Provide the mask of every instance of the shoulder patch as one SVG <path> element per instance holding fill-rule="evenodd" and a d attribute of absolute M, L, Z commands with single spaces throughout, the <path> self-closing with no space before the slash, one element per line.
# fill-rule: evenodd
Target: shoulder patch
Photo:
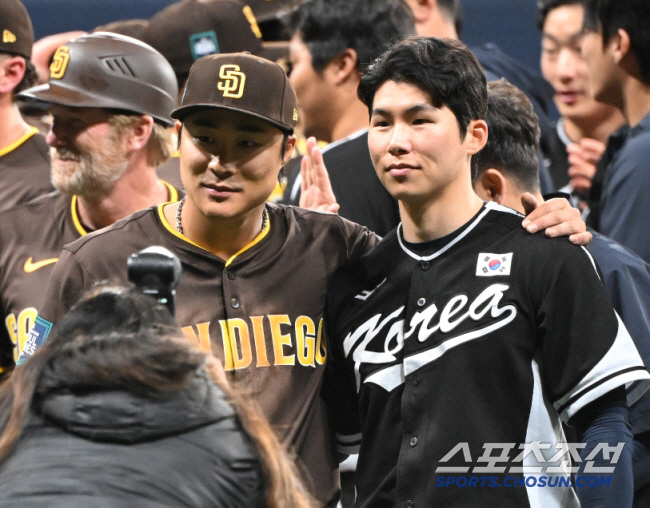
<path fill-rule="evenodd" d="M 17 362 L 16 362 L 18 366 L 28 360 L 46 341 L 52 328 L 52 324 L 39 316 L 37 316 L 27 338 L 24 348 Z"/>

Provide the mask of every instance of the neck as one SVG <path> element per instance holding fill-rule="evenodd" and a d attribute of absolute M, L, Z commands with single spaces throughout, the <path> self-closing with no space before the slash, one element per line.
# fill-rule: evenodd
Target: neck
<path fill-rule="evenodd" d="M 134 167 L 130 164 L 123 176 L 119 179 L 108 193 L 104 195 L 92 196 L 83 195 L 78 196 L 78 210 L 81 221 L 86 225 L 94 230 L 106 227 L 121 219 L 130 215 L 135 212 L 166 201 L 170 198 L 167 187 L 157 178 L 155 168 L 143 163 Z"/>
<path fill-rule="evenodd" d="M 567 136 L 571 141 L 576 143 L 585 138 L 594 139 L 605 143 L 609 135 L 615 131 L 625 123 L 625 119 L 619 109 L 613 108 L 608 108 L 607 112 L 597 118 L 592 117 L 577 119 L 571 119 L 564 116 L 564 129 Z"/>
<path fill-rule="evenodd" d="M 14 143 L 27 133 L 30 127 L 23 119 L 17 106 L 11 99 L 11 94 L 5 94 L 0 100 L 0 150 L 1 150 Z"/>
<path fill-rule="evenodd" d="M 650 112 L 650 86 L 645 84 L 637 78 L 630 76 L 624 85 L 623 90 L 623 104 L 621 108 L 626 119 L 629 125 L 633 127 L 639 124 L 644 117 Z"/>
<path fill-rule="evenodd" d="M 209 217 L 203 214 L 195 204 L 187 197 L 181 212 L 181 222 L 184 235 L 191 241 L 225 261 L 229 259 L 252 242 L 262 230 L 265 205 L 264 203 L 253 209 L 244 215 L 232 218 L 216 217 Z M 172 225 L 176 228 L 176 213 L 179 205 L 174 204 L 165 208 L 165 216 Z"/>
<path fill-rule="evenodd" d="M 363 129 L 368 128 L 368 112 L 367 107 L 356 97 L 349 101 L 341 109 L 341 113 L 332 129 L 329 142 L 333 142 L 345 138 Z"/>
<path fill-rule="evenodd" d="M 466 224 L 482 207 L 483 202 L 473 191 L 470 182 L 463 180 L 447 187 L 440 195 L 421 202 L 408 203 L 403 201 L 399 201 L 400 215 L 402 223 L 404 238 L 407 242 L 416 243 L 434 240 L 446 236 Z"/>

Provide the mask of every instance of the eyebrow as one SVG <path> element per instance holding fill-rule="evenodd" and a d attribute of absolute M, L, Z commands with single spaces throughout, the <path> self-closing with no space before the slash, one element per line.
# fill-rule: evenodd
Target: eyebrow
<path fill-rule="evenodd" d="M 436 112 L 440 109 L 426 103 L 419 103 L 408 108 L 402 113 L 406 115 L 412 115 L 423 111 Z M 378 115 L 386 116 L 390 116 L 393 114 L 386 109 L 380 108 L 374 108 L 371 113 L 371 116 Z"/>
<path fill-rule="evenodd" d="M 585 30 L 581 28 L 581 30 L 569 36 L 567 40 L 568 43 L 573 43 L 585 34 Z M 548 33 L 542 32 L 542 38 L 546 38 L 557 44 L 564 44 L 561 40 Z"/>

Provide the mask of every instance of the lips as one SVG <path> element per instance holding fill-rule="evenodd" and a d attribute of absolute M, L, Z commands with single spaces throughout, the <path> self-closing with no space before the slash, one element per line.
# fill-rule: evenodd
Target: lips
<path fill-rule="evenodd" d="M 205 183 L 200 184 L 206 189 L 211 196 L 219 198 L 223 198 L 228 197 L 237 192 L 241 192 L 241 190 L 227 185 L 221 184 Z"/>
<path fill-rule="evenodd" d="M 397 164 L 392 164 L 386 167 L 386 171 L 390 173 L 393 176 L 398 177 L 407 175 L 410 171 L 414 170 L 419 169 L 418 166 L 412 165 L 405 163 L 401 163 Z"/>
<path fill-rule="evenodd" d="M 570 90 L 565 91 L 557 91 L 556 95 L 561 103 L 568 105 L 572 105 L 576 103 L 584 94 L 581 92 Z"/>

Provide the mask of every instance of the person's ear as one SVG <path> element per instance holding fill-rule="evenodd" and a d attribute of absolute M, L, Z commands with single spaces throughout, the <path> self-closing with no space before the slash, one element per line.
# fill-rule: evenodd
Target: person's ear
<path fill-rule="evenodd" d="M 618 29 L 617 33 L 611 36 L 608 44 L 611 48 L 615 63 L 618 65 L 627 55 L 631 54 L 631 44 L 628 32 L 623 29 Z"/>
<path fill-rule="evenodd" d="M 296 135 L 292 135 L 287 138 L 283 159 L 283 166 L 287 164 L 291 158 L 293 154 L 293 152 L 297 139 Z"/>
<path fill-rule="evenodd" d="M 148 115 L 142 115 L 138 117 L 138 121 L 133 126 L 127 142 L 127 149 L 131 151 L 137 151 L 145 147 L 151 136 L 153 129 L 154 121 L 152 117 Z"/>
<path fill-rule="evenodd" d="M 19 56 L 13 56 L 5 59 L 0 65 L 0 93 L 5 94 L 12 93 L 15 88 L 19 85 L 25 75 L 26 67 L 26 63 L 24 58 Z"/>
<path fill-rule="evenodd" d="M 503 204 L 506 191 L 507 182 L 501 172 L 493 168 L 489 168 L 480 174 L 475 184 L 475 188 L 477 195 L 486 201 L 493 201 L 499 204 Z"/>
<path fill-rule="evenodd" d="M 467 149 L 468 155 L 474 155 L 480 151 L 484 147 L 487 142 L 488 136 L 488 128 L 487 123 L 483 120 L 473 120 L 468 124 L 466 135 Z"/>
<path fill-rule="evenodd" d="M 325 71 L 335 85 L 339 86 L 354 77 L 357 82 L 359 79 L 358 74 L 358 56 L 356 51 L 351 48 L 347 48 L 334 57 L 327 65 Z"/>

